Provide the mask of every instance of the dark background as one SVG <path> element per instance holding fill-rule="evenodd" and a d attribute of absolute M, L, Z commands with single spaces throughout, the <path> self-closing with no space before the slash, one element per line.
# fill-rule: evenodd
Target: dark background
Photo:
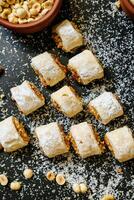
<path fill-rule="evenodd" d="M 48 200 L 56 200 L 91 199 L 98 200 L 106 193 L 113 193 L 117 200 L 134 200 L 134 164 L 133 160 L 121 164 L 113 158 L 109 151 L 98 157 L 94 157 L 84 160 L 79 159 L 72 150 L 70 155 L 71 161 L 67 161 L 67 156 L 57 158 L 50 160 L 45 157 L 41 152 L 35 139 L 33 131 L 36 126 L 54 121 L 57 121 L 62 124 L 67 132 L 72 123 L 77 123 L 86 120 L 94 125 L 103 139 L 104 134 L 108 131 L 122 126 L 127 125 L 134 131 L 134 25 L 132 21 L 126 17 L 125 13 L 116 9 L 114 1 L 104 0 L 82 0 L 78 1 L 64 0 L 62 9 L 58 17 L 53 24 L 67 18 L 77 23 L 84 35 L 86 44 L 86 48 L 90 48 L 99 58 L 105 69 L 105 78 L 100 81 L 96 81 L 86 86 L 82 86 L 73 81 L 69 73 L 66 80 L 51 89 L 46 89 L 42 87 L 37 76 L 34 73 L 30 66 L 30 59 L 34 56 L 47 50 L 57 54 L 66 66 L 68 59 L 73 55 L 67 54 L 56 48 L 55 44 L 51 38 L 51 27 L 41 32 L 32 35 L 22 36 L 12 32 L 0 26 L 0 64 L 4 66 L 6 70 L 4 76 L 0 77 L 0 93 L 5 95 L 0 106 L 0 119 L 2 120 L 11 115 L 14 115 L 24 123 L 26 128 L 31 136 L 31 142 L 29 146 L 12 154 L 0 153 L 0 173 L 6 173 L 9 178 L 9 182 L 17 179 L 23 183 L 22 191 L 16 192 L 11 191 L 8 186 L 4 187 L 0 186 L 0 200 L 17 200 L 21 199 L 26 200 L 43 199 Z M 105 90 L 115 92 L 120 98 L 125 111 L 125 115 L 117 119 L 106 126 L 102 125 L 91 116 L 86 110 L 86 104 L 93 98 Z M 27 117 L 22 116 L 17 109 L 15 105 L 11 100 L 10 92 L 10 88 L 24 81 L 25 80 L 31 80 L 41 90 L 46 97 L 46 107 L 40 109 Z M 83 98 L 85 106 L 85 111 L 81 113 L 75 118 L 70 120 L 53 109 L 50 103 L 50 94 L 61 87 L 66 84 L 72 85 Z M 72 177 L 65 186 L 60 187 L 53 183 L 48 182 L 44 177 L 43 173 L 53 168 L 59 172 L 65 172 L 66 175 Z M 82 195 L 75 195 L 72 191 L 71 184 L 80 180 L 86 180 L 88 187 L 91 189 L 92 199 L 90 194 Z M 26 166 L 31 167 L 34 171 L 35 175 L 31 180 L 27 181 L 24 179 L 22 173 Z M 117 174 L 117 168 L 123 168 L 123 174 Z"/>

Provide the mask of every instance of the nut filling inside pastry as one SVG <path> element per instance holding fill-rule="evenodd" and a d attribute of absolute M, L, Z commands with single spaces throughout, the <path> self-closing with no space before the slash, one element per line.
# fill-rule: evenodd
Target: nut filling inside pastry
<path fill-rule="evenodd" d="M 13 117 L 13 122 L 16 128 L 16 129 L 24 141 L 28 143 L 29 142 L 29 138 L 26 132 L 22 123 L 17 120 L 17 118 Z"/>

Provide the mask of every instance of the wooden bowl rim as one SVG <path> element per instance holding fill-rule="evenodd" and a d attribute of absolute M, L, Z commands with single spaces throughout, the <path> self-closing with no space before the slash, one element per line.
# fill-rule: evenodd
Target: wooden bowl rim
<path fill-rule="evenodd" d="M 55 0 L 54 3 L 54 4 L 51 10 L 45 15 L 36 21 L 33 22 L 29 22 L 24 24 L 14 24 L 8 21 L 9 20 L 2 19 L 0 16 L 0 24 L 7 27 L 11 29 L 24 28 L 30 28 L 34 27 L 38 25 L 38 26 L 46 21 L 46 22 L 49 21 L 49 20 L 58 8 L 62 1 L 63 0 Z"/>
<path fill-rule="evenodd" d="M 121 5 L 122 5 L 129 11 L 134 14 L 134 5 L 128 0 L 121 0 Z"/>

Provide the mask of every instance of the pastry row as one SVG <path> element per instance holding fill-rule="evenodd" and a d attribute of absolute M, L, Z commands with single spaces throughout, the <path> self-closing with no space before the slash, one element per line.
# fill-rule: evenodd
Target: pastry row
<path fill-rule="evenodd" d="M 45 103 L 45 98 L 36 87 L 33 83 L 26 81 L 25 81 L 20 85 L 12 88 L 11 90 L 12 98 L 16 103 L 18 107 L 18 108 L 23 114 L 27 115 L 33 112 L 44 105 Z M 101 95 L 94 99 L 89 102 L 88 109 L 94 116 L 104 124 L 107 124 L 112 120 L 122 115 L 123 115 L 123 109 L 116 97 L 115 95 L 110 92 L 105 92 L 101 94 Z M 73 88 L 68 86 L 63 87 L 57 91 L 51 94 L 51 101 L 54 107 L 68 117 L 73 117 L 83 110 L 83 106 L 81 98 L 78 96 Z"/>
<path fill-rule="evenodd" d="M 85 158 L 96 155 L 101 155 L 104 151 L 104 142 L 101 141 L 96 131 L 91 124 L 86 123 L 88 122 L 83 122 L 79 124 L 71 126 L 70 130 L 68 135 L 65 134 L 61 126 L 56 122 L 54 122 L 49 124 L 40 126 L 35 129 L 35 133 L 38 139 L 40 148 L 44 153 L 46 157 L 52 158 L 59 155 L 69 152 L 70 146 L 70 141 L 75 151 L 81 158 Z M 22 124 L 15 117 L 11 116 L 0 123 L 0 131 L 1 129 L 0 138 L 0 144 L 2 148 L 3 148 L 5 152 L 12 152 L 29 144 L 29 137 L 26 132 Z M 134 139 L 131 130 L 126 126 L 112 131 L 105 134 L 104 140 L 115 157 L 118 161 L 123 162 L 134 158 Z"/>
<path fill-rule="evenodd" d="M 101 65 L 97 59 L 90 50 L 85 50 L 80 53 L 69 59 L 67 67 L 68 70 L 71 71 L 72 75 L 76 81 L 77 80 L 80 83 L 86 85 L 93 81 L 93 80 L 100 79 L 104 77 L 104 71 Z M 66 77 L 66 67 L 62 65 L 59 59 L 54 55 L 50 53 L 46 52 L 43 53 L 38 55 L 32 58 L 31 63 L 31 65 L 35 72 L 39 77 L 41 81 L 41 82 L 45 87 L 48 86 L 52 87 L 61 81 Z"/>

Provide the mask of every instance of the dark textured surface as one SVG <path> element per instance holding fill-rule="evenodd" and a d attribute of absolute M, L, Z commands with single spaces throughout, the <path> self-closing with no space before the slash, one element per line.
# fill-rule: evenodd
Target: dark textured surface
<path fill-rule="evenodd" d="M 134 97 L 134 25 L 132 21 L 127 18 L 123 12 L 117 10 L 114 5 L 114 1 L 104 0 L 85 0 L 75 1 L 64 0 L 64 4 L 60 13 L 54 24 L 65 18 L 72 19 L 79 25 L 84 35 L 87 42 L 87 47 L 92 49 L 105 67 L 105 77 L 102 81 L 97 81 L 87 86 L 81 86 L 71 79 L 70 75 L 68 75 L 69 78 L 52 89 L 47 89 L 43 88 L 30 66 L 30 58 L 47 50 L 54 52 L 60 56 L 65 65 L 68 59 L 73 55 L 67 54 L 56 48 L 54 43 L 51 38 L 51 28 L 33 35 L 23 36 L 19 35 L 0 27 L 0 64 L 5 67 L 5 75 L 0 77 L 0 93 L 6 95 L 0 102 L 0 116 L 1 120 L 11 115 L 14 115 L 24 122 L 25 126 L 31 136 L 31 142 L 29 146 L 22 150 L 11 154 L 0 153 L 0 173 L 6 173 L 10 181 L 17 179 L 23 183 L 22 191 L 16 192 L 12 192 L 8 186 L 4 187 L 0 186 L 0 199 L 5 200 L 17 200 L 21 199 L 26 200 L 43 199 L 55 200 L 90 199 L 99 200 L 104 193 L 113 193 L 117 200 L 134 200 L 134 160 L 121 164 L 112 157 L 110 151 L 99 157 L 95 157 L 84 160 L 79 159 L 73 152 L 68 156 L 58 158 L 50 160 L 43 156 L 34 137 L 33 129 L 38 125 L 45 124 L 56 120 L 63 124 L 67 133 L 71 124 L 86 120 L 94 124 L 102 138 L 107 131 L 127 124 L 134 131 L 134 105 L 133 101 Z M 125 110 L 125 116 L 117 119 L 106 126 L 102 125 L 91 115 L 85 111 L 74 119 L 68 119 L 53 109 L 50 103 L 50 94 L 61 87 L 66 84 L 72 85 L 82 97 L 85 105 L 93 98 L 105 90 L 115 92 L 120 98 Z M 11 100 L 10 92 L 10 88 L 24 81 L 29 80 L 36 84 L 47 98 L 46 107 L 42 108 L 33 114 L 27 117 L 22 116 L 18 111 L 15 105 Z M 54 183 L 49 183 L 44 177 L 43 173 L 51 169 L 57 172 L 64 172 L 67 177 L 67 182 L 66 186 L 59 187 Z M 71 185 L 75 182 L 86 181 L 88 186 L 91 190 L 91 194 L 77 196 L 72 192 Z M 29 181 L 24 180 L 22 173 L 26 166 L 32 167 L 36 175 Z M 119 174 L 115 171 L 119 168 L 123 168 L 123 174 Z"/>

